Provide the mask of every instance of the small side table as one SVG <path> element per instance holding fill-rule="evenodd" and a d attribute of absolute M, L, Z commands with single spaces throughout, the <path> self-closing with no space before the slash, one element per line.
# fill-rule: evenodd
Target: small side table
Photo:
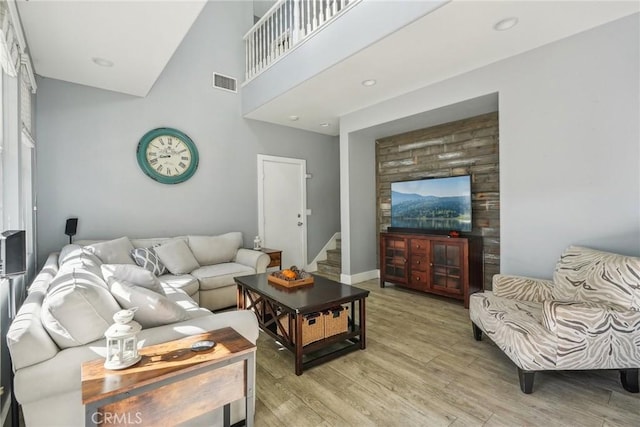
<path fill-rule="evenodd" d="M 267 268 L 276 267 L 280 270 L 282 269 L 282 261 L 281 257 L 282 251 L 277 249 L 263 248 L 259 250 L 267 254 L 271 259 L 270 263 L 267 267 Z"/>
<path fill-rule="evenodd" d="M 143 348 L 139 351 L 143 358 L 135 366 L 121 370 L 108 370 L 103 367 L 104 358 L 83 363 L 81 377 L 82 401 L 85 406 L 85 426 L 116 424 L 166 425 L 177 425 L 208 413 L 223 405 L 224 426 L 230 426 L 230 403 L 245 397 L 245 426 L 253 426 L 254 414 L 255 346 L 231 328 L 223 328 L 206 333 Z M 213 349 L 199 352 L 192 351 L 190 347 L 195 341 L 212 340 L 217 343 Z"/>

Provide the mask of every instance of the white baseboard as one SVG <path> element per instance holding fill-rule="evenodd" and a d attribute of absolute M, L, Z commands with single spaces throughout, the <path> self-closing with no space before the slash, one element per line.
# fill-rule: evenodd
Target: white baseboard
<path fill-rule="evenodd" d="M 376 270 L 372 270 L 351 275 L 341 274 L 340 279 L 341 282 L 347 284 L 355 284 L 369 280 L 375 279 L 380 277 L 380 273 L 378 269 L 374 269 Z"/>
<path fill-rule="evenodd" d="M 327 260 L 327 251 L 336 248 L 337 244 L 336 245 L 336 240 L 340 238 L 342 233 L 336 232 L 331 238 L 325 245 L 312 262 L 307 265 L 306 271 L 317 271 L 317 262 L 321 260 Z"/>

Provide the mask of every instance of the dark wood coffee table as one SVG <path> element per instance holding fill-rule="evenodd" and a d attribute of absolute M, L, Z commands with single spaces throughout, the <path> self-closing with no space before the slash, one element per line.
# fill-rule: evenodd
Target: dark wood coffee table
<path fill-rule="evenodd" d="M 267 277 L 269 273 L 253 275 L 234 277 L 238 287 L 237 309 L 251 309 L 255 311 L 262 330 L 295 354 L 295 374 L 301 375 L 304 368 L 308 368 L 356 350 L 366 348 L 366 324 L 365 301 L 370 291 L 341 283 L 315 275 L 313 284 L 291 289 L 268 282 Z M 345 304 L 350 305 L 347 331 L 303 346 L 303 317 L 308 314 L 327 310 Z"/>

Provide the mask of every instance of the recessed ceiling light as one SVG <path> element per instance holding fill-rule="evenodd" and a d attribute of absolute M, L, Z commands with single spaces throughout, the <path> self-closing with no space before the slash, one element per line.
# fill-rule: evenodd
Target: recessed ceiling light
<path fill-rule="evenodd" d="M 511 17 L 499 21 L 493 26 L 494 30 L 499 31 L 503 31 L 508 30 L 514 27 L 518 22 L 519 21 L 517 17 Z"/>
<path fill-rule="evenodd" d="M 373 79 L 369 79 L 361 82 L 362 85 L 367 87 L 374 86 L 377 82 L 377 81 Z"/>
<path fill-rule="evenodd" d="M 104 67 L 111 67 L 115 64 L 113 62 L 107 59 L 102 58 L 98 57 L 93 57 L 92 60 L 96 65 Z"/>
<path fill-rule="evenodd" d="M 319 126 L 324 127 L 329 127 L 330 125 L 329 123 L 325 122 L 319 124 L 321 125 Z"/>
<path fill-rule="evenodd" d="M 299 120 L 299 116 L 294 115 L 290 115 L 292 116 L 289 116 L 289 120 L 293 121 L 297 121 Z"/>

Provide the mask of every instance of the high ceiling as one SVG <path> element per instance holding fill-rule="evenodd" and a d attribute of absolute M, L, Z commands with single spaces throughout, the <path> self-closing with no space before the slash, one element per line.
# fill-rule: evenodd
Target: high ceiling
<path fill-rule="evenodd" d="M 374 44 L 253 111 L 248 117 L 332 135 L 338 135 L 340 116 L 401 94 L 552 42 L 637 12 L 640 8 L 639 1 L 470 1 L 454 0 L 386 38 Z M 42 76 L 139 96 L 146 96 L 206 3 L 206 0 L 140 0 L 136 1 L 58 0 L 17 0 L 18 7 L 36 73 Z M 502 18 L 518 16 L 519 24 L 509 31 L 495 31 L 492 26 Z M 359 83 L 366 79 L 376 79 L 377 85 L 365 88 Z M 113 63 L 110 67 L 100 66 L 101 59 Z M 299 116 L 296 122 L 288 120 L 291 115 Z M 322 94 L 322 102 L 317 102 L 317 94 Z M 320 127 L 323 122 L 331 126 Z"/>
<path fill-rule="evenodd" d="M 248 114 L 250 118 L 331 135 L 339 135 L 339 118 L 344 115 L 443 80 L 567 37 L 640 11 L 640 1 L 469 1 L 453 0 L 407 26 L 266 103 Z M 495 31 L 493 25 L 508 17 L 518 17 L 518 25 L 506 31 Z M 366 79 L 376 79 L 376 86 L 366 87 L 361 84 Z M 290 120 L 291 115 L 299 117 L 295 122 Z M 330 124 L 324 128 L 321 123 Z"/>
<path fill-rule="evenodd" d="M 61 0 L 17 0 L 18 9 L 36 73 L 42 76 L 138 96 L 146 96 L 206 3 L 206 0 L 172 1 L 144 0 L 131 1 Z"/>

